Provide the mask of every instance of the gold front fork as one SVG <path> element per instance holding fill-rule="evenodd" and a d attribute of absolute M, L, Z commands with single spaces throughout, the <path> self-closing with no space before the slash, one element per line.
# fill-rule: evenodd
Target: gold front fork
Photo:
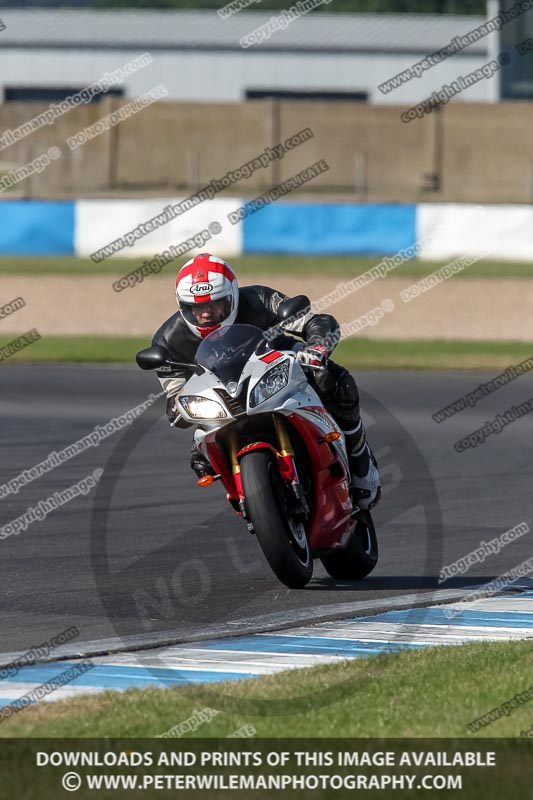
<path fill-rule="evenodd" d="M 232 471 L 234 475 L 240 473 L 240 466 L 236 456 L 238 449 L 237 443 L 236 432 L 233 428 L 228 432 L 229 442 L 229 451 L 232 467 Z"/>
<path fill-rule="evenodd" d="M 280 456 L 295 456 L 286 429 L 284 420 L 282 416 L 274 413 L 272 416 L 275 429 L 281 449 Z M 237 439 L 235 430 L 229 430 L 228 435 L 229 454 L 232 466 L 232 471 L 234 475 L 240 473 L 240 466 L 236 456 L 238 449 Z"/>
<path fill-rule="evenodd" d="M 274 413 L 273 418 L 274 425 L 279 442 L 282 449 L 280 454 L 281 456 L 294 455 L 291 445 L 289 437 L 287 433 L 284 420 L 281 415 Z"/>

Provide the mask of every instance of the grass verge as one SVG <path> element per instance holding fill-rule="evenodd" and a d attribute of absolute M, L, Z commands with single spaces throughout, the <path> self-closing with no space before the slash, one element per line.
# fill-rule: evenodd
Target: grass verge
<path fill-rule="evenodd" d="M 426 370 L 475 369 L 492 370 L 503 369 L 512 364 L 521 361 L 533 355 L 533 343 L 521 342 L 495 342 L 448 340 L 372 340 L 360 338 L 342 341 L 334 352 L 334 360 L 353 369 L 421 369 Z M 89 336 L 73 337 L 46 336 L 10 357 L 9 362 L 93 362 L 98 363 L 121 362 L 135 364 L 135 352 L 150 345 L 150 337 L 123 338 L 119 337 Z M 17 338 L 16 334 L 0 336 L 0 348 Z"/>
<path fill-rule="evenodd" d="M 71 362 L 116 363 L 121 362 L 135 364 L 135 355 L 137 351 L 150 346 L 150 336 L 142 337 L 80 336 L 43 336 L 42 338 L 16 353 L 9 358 L 9 362 L 24 362 L 28 363 L 49 362 Z M 9 336 L 0 336 L 0 348 L 17 339 L 16 333 Z"/>
<path fill-rule="evenodd" d="M 245 285 L 254 274 L 284 275 L 288 274 L 355 277 L 381 262 L 380 256 L 368 257 L 336 256 L 304 256 L 275 254 L 271 255 L 247 255 L 228 259 Z M 5 256 L 0 258 L 0 274 L 63 275 L 124 275 L 142 265 L 146 258 L 109 259 L 98 264 L 89 259 L 62 256 L 52 257 Z M 476 278 L 533 278 L 533 263 L 484 261 L 472 265 L 451 279 Z M 403 263 L 389 274 L 394 277 L 424 277 L 452 260 L 438 262 L 411 260 Z M 185 259 L 169 263 L 159 274 L 164 276 L 174 274 L 178 265 L 184 264 Z"/>
<path fill-rule="evenodd" d="M 190 717 L 194 711 L 209 708 L 220 712 L 192 734 L 195 738 L 225 737 L 245 725 L 252 725 L 258 737 L 518 737 L 533 725 L 533 700 L 528 700 L 474 734 L 468 730 L 469 723 L 530 688 L 533 663 L 531 640 L 435 647 L 349 660 L 337 664 L 285 672 L 252 680 L 128 691 L 124 693 L 110 692 L 26 708 L 2 723 L 0 737 L 152 737 L 162 734 Z"/>

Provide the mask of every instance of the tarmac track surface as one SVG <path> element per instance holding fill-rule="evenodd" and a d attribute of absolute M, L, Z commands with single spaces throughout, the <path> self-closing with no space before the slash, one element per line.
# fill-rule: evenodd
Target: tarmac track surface
<path fill-rule="evenodd" d="M 525 375 L 439 425 L 430 415 L 495 375 L 483 373 L 383 371 L 361 373 L 357 378 L 361 390 L 363 414 L 383 474 L 384 498 L 374 514 L 380 542 L 380 563 L 368 579 L 353 584 L 331 580 L 317 560 L 313 581 L 302 591 L 289 591 L 272 576 L 255 539 L 227 504 L 222 486 L 198 489 L 189 466 L 190 431 L 169 430 L 162 398 L 135 423 L 0 500 L 0 527 L 100 467 L 106 469 L 97 490 L 73 500 L 17 535 L 0 541 L 1 653 L 26 650 L 76 625 L 79 642 L 117 638 L 177 642 L 200 637 L 213 626 L 233 635 L 245 619 L 251 631 L 258 617 L 273 615 L 283 623 L 312 621 L 317 607 L 383 601 L 382 608 L 393 607 L 400 596 L 413 595 L 418 603 L 431 602 L 434 590 L 483 584 L 532 556 L 530 532 L 458 577 L 438 585 L 439 570 L 524 520 L 533 528 L 531 465 L 532 417 L 525 416 L 477 447 L 458 454 L 452 444 L 511 406 L 533 396 L 533 376 Z M 117 417 L 160 390 L 156 377 L 129 366 L 4 364 L 1 368 L 0 410 L 3 430 L 0 460 L 0 484 Z"/>

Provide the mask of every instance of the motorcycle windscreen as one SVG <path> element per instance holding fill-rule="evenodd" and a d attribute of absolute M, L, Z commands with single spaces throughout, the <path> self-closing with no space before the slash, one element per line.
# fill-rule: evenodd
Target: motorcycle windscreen
<path fill-rule="evenodd" d="M 201 343 L 196 353 L 195 362 L 209 370 L 224 384 L 232 382 L 237 383 L 247 362 L 258 346 L 264 339 L 264 332 L 252 325 L 233 324 L 219 329 L 208 335 Z"/>

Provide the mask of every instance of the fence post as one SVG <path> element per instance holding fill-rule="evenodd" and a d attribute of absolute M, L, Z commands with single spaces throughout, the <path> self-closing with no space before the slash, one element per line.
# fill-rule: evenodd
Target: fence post
<path fill-rule="evenodd" d="M 111 125 L 109 132 L 110 133 L 109 142 L 109 166 L 108 175 L 109 189 L 113 189 L 117 188 L 118 182 L 119 139 L 119 124 Z M 112 113 L 118 110 L 120 101 L 119 97 L 110 96 L 109 99 Z"/>
<path fill-rule="evenodd" d="M 528 162 L 528 168 L 526 172 L 527 177 L 526 198 L 526 202 L 533 204 L 533 159 L 530 158 Z"/>
<path fill-rule="evenodd" d="M 354 152 L 354 185 L 355 193 L 362 201 L 366 200 L 368 190 L 367 181 L 367 157 L 365 153 L 361 152 Z"/>
<path fill-rule="evenodd" d="M 199 150 L 188 150 L 187 169 L 187 181 L 189 190 L 196 190 L 199 184 Z"/>

